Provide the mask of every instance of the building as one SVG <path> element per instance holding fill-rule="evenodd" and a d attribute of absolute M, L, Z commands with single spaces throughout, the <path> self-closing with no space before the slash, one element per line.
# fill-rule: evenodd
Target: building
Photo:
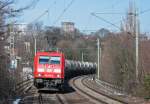
<path fill-rule="evenodd" d="M 14 25 L 14 31 L 17 32 L 18 32 L 18 34 L 22 36 L 22 35 L 26 35 L 27 33 L 27 24 L 25 24 L 21 23 L 23 24 L 18 24 Z"/>
<path fill-rule="evenodd" d="M 61 23 L 62 29 L 63 31 L 69 33 L 71 33 L 75 31 L 74 23 L 72 22 L 63 22 Z"/>
<path fill-rule="evenodd" d="M 146 33 L 142 34 L 141 35 L 140 33 L 139 38 L 140 41 L 144 41 L 148 40 L 148 37 Z"/>

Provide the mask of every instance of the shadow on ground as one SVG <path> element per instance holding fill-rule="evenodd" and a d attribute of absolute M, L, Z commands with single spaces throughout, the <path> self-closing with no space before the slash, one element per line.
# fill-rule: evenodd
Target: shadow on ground
<path fill-rule="evenodd" d="M 69 78 L 67 81 L 66 79 L 64 85 L 63 90 L 60 90 L 56 88 L 45 88 L 39 89 L 38 93 L 40 93 L 43 94 L 41 93 L 46 94 L 57 94 L 55 93 L 60 94 L 62 94 L 75 92 L 75 91 L 69 84 Z"/>
<path fill-rule="evenodd" d="M 68 77 L 67 75 L 66 79 L 64 83 L 64 87 L 63 90 L 59 90 L 56 88 L 45 88 L 39 89 L 38 93 L 40 93 L 43 94 L 41 93 L 46 94 L 57 94 L 55 93 L 60 94 L 62 94 L 75 92 L 75 89 L 69 85 L 69 81 L 73 78 L 81 75 L 84 75 L 91 74 L 92 73 L 86 73 L 84 72 L 84 74 L 83 73 L 82 71 L 82 73 L 76 74 L 72 75 L 74 74 L 67 73 Z M 93 71 L 92 75 L 94 73 Z"/>

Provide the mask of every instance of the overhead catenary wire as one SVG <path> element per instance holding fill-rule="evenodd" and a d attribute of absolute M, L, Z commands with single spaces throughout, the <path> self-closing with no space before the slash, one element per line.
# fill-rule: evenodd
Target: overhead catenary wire
<path fill-rule="evenodd" d="M 88 32 L 90 31 L 93 32 L 93 30 L 93 29 L 87 29 L 88 27 L 86 26 L 90 25 L 88 26 L 92 26 L 91 21 L 93 16 L 89 15 L 87 22 L 87 24 L 86 24 L 84 29 L 79 31 L 85 32 L 89 31 Z M 94 30 L 94 31 L 98 31 L 96 30 Z"/>
<path fill-rule="evenodd" d="M 93 14 L 103 14 L 107 15 L 108 13 L 108 15 L 113 14 L 118 15 L 116 14 L 120 15 L 125 14 L 127 13 L 120 12 L 96 12 Z M 141 11 L 135 15 L 140 15 L 145 13 L 150 12 L 150 8 L 142 11 Z M 133 15 L 133 13 L 131 12 L 128 13 L 129 15 Z"/>
<path fill-rule="evenodd" d="M 31 24 L 36 22 L 42 17 L 49 12 L 47 11 L 49 10 L 45 10 L 43 13 L 31 22 L 30 21 Z"/>
<path fill-rule="evenodd" d="M 108 23 L 117 28 L 120 30 L 120 27 L 116 25 L 113 23 L 112 23 L 101 17 L 96 15 L 97 14 L 101 14 L 108 15 L 106 14 L 111 15 L 122 15 L 127 13 L 119 12 L 96 12 L 98 13 L 94 12 L 96 13 L 91 13 L 91 15 L 95 16 L 95 17 L 100 19 L 105 22 Z M 129 12 L 128 15 L 143 15 L 145 13 L 150 12 L 150 8 L 139 12 L 135 14 L 136 13 Z"/>
<path fill-rule="evenodd" d="M 101 17 L 96 15 L 95 13 L 91 13 L 92 16 L 94 16 L 99 19 L 115 27 L 120 30 L 120 27 L 116 25 L 105 19 Z"/>
<path fill-rule="evenodd" d="M 108 14 L 111 15 L 109 14 L 113 15 L 111 14 L 121 15 L 125 13 L 119 12 L 104 12 L 98 13 L 100 12 L 94 12 L 94 14 L 105 14 L 103 15 L 107 14 L 106 15 Z M 86 26 L 84 30 L 82 30 L 83 32 L 87 31 L 94 32 L 98 30 L 96 30 L 86 29 L 87 28 Z M 111 7 L 114 7 L 115 4 L 115 7 L 117 3 L 118 4 L 123 1 L 118 0 L 113 4 L 112 3 Z M 88 23 L 89 25 L 89 21 L 88 19 Z M 111 25 L 113 24 L 109 24 L 109 26 Z M 91 12 L 91 14 L 92 14 L 92 13 Z"/>
<path fill-rule="evenodd" d="M 90 14 L 94 16 L 99 19 L 100 19 L 105 22 L 115 27 L 120 30 L 121 28 L 113 23 L 112 23 L 109 21 L 101 17 L 96 15 L 97 14 L 101 14 L 108 15 L 106 14 L 111 15 L 120 15 L 125 14 L 127 13 L 119 12 L 99 12 L 95 13 L 92 13 Z M 138 15 L 148 12 L 150 12 L 150 9 L 146 9 L 148 10 L 145 10 L 135 14 L 136 13 L 129 12 L 128 15 Z"/>
<path fill-rule="evenodd" d="M 48 9 L 46 9 L 43 13 L 42 11 L 42 15 L 41 13 L 37 18 L 34 19 L 30 22 L 27 24 L 31 24 L 35 23 L 46 14 L 50 15 L 49 14 L 49 10 L 51 6 L 49 6 Z M 15 25 L 28 25 L 26 24 L 20 24 L 16 23 Z M 4 27 L 9 26 L 7 25 L 9 24 L 2 26 Z M 35 1 L 40 1 L 38 0 L 37 0 Z M 56 1 L 53 2 L 56 3 Z M 0 25 L 0 27 L 1 27 L 1 26 Z M 24 32 L 25 32 L 25 31 L 24 30 Z"/>
<path fill-rule="evenodd" d="M 47 14 L 48 14 L 49 17 L 49 11 L 52 6 L 51 4 L 43 13 L 33 20 L 31 20 L 33 21 L 28 24 L 31 24 L 37 22 L 38 20 Z M 56 2 L 57 1 L 54 1 L 54 5 Z"/>
<path fill-rule="evenodd" d="M 95 14 L 100 14 L 102 13 L 98 13 L 94 14 L 96 13 L 92 13 L 90 14 L 101 20 L 105 22 L 118 29 L 121 30 L 121 27 L 120 27 L 116 25 L 114 24 L 116 23 L 113 23 Z M 135 13 L 129 12 L 128 15 L 133 15 L 138 16 L 139 14 L 140 13 Z M 108 12 L 105 14 L 114 14 L 116 13 L 111 12 L 113 13 L 108 13 Z M 116 14 L 123 14 L 123 13 L 119 13 L 119 12 Z M 129 31 L 128 34 L 131 34 Z M 102 14 L 104 13 L 103 11 Z M 126 13 L 124 13 L 124 14 L 125 14 Z"/>
<path fill-rule="evenodd" d="M 119 14 L 117 15 L 125 14 L 121 12 L 97 12 L 93 14 Z"/>
<path fill-rule="evenodd" d="M 114 2 L 115 3 L 111 5 L 111 8 L 117 7 L 115 6 L 123 2 L 122 0 L 118 0 Z M 124 1 L 125 1 L 126 0 L 124 0 Z"/>
<path fill-rule="evenodd" d="M 86 32 L 95 32 L 99 30 L 96 29 L 83 29 L 79 31 Z M 113 25 L 109 24 L 105 27 L 109 27 Z M 120 22 L 120 21 L 118 21 L 113 24 L 121 23 Z"/>
<path fill-rule="evenodd" d="M 64 10 L 62 12 L 54 22 L 53 25 L 55 25 L 60 19 L 69 8 L 73 3 L 75 0 L 71 0 L 71 1 L 66 7 L 65 9 L 64 7 Z"/>
<path fill-rule="evenodd" d="M 138 14 L 143 14 L 147 12 L 150 12 L 150 9 L 147 9 L 142 11 Z"/>

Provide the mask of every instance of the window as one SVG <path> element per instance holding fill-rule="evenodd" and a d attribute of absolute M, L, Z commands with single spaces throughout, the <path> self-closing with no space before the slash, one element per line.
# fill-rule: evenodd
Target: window
<path fill-rule="evenodd" d="M 39 63 L 42 64 L 48 64 L 49 62 L 50 57 L 48 56 L 40 56 L 39 59 Z"/>
<path fill-rule="evenodd" d="M 52 56 L 50 59 L 50 64 L 60 64 L 60 57 L 58 56 Z"/>

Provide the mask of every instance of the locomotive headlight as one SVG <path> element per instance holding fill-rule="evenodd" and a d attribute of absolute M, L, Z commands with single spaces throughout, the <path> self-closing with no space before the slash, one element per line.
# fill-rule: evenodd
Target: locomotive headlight
<path fill-rule="evenodd" d="M 41 75 L 42 74 L 38 74 L 39 78 Z"/>
<path fill-rule="evenodd" d="M 54 69 L 54 72 L 57 73 L 61 73 L 61 69 Z"/>
<path fill-rule="evenodd" d="M 44 68 L 38 68 L 38 72 L 44 72 Z"/>
<path fill-rule="evenodd" d="M 57 73 L 57 77 L 60 77 L 59 73 L 58 75 Z"/>

